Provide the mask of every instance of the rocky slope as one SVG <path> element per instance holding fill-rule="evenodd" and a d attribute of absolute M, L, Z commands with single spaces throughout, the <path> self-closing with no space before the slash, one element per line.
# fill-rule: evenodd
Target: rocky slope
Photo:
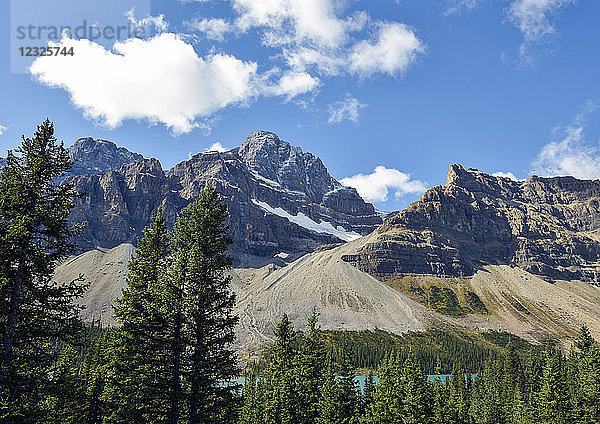
<path fill-rule="evenodd" d="M 371 204 L 365 203 L 352 188 L 345 187 L 331 177 L 320 159 L 291 145 L 272 133 L 260 131 L 250 134 L 239 148 L 224 153 L 210 152 L 196 155 L 165 173 L 157 159 L 143 159 L 114 168 L 119 161 L 128 161 L 135 158 L 118 150 L 109 149 L 112 154 L 105 154 L 105 141 L 95 148 L 87 146 L 94 140 L 82 139 L 74 152 L 91 151 L 96 159 L 80 161 L 87 170 L 99 168 L 98 161 L 109 167 L 108 171 L 70 177 L 77 190 L 85 194 L 77 203 L 71 217 L 73 221 L 88 223 L 77 242 L 82 252 L 97 247 L 109 249 L 126 242 L 133 243 L 162 203 L 168 223 L 172 224 L 178 212 L 209 182 L 215 186 L 228 205 L 230 216 L 229 226 L 234 239 L 231 253 L 237 265 L 261 265 L 272 260 L 293 259 L 323 244 L 348 241 L 372 232 L 383 221 Z"/>
<path fill-rule="evenodd" d="M 127 164 L 143 159 L 142 155 L 131 152 L 125 148 L 119 147 L 114 143 L 108 140 L 96 139 L 89 137 L 77 139 L 69 148 L 69 156 L 76 161 L 70 173 L 72 175 L 100 174 L 110 170 L 116 170 Z"/>
<path fill-rule="evenodd" d="M 435 186 L 407 208 L 386 221 L 384 225 L 371 235 L 359 251 L 345 256 L 344 260 L 373 275 L 385 280 L 412 274 L 431 274 L 439 276 L 462 277 L 472 276 L 485 265 L 513 265 L 550 280 L 571 280 L 598 281 L 600 270 L 600 181 L 584 181 L 569 177 L 541 178 L 534 176 L 525 181 L 517 181 L 485 174 L 472 169 L 466 170 L 459 165 L 450 165 L 446 186 Z"/>
<path fill-rule="evenodd" d="M 241 319 L 237 330 L 240 347 L 251 350 L 270 339 L 276 321 L 286 312 L 300 329 L 315 306 L 319 312 L 323 328 L 338 329 L 382 328 L 396 333 L 433 327 L 506 330 L 536 342 L 548 335 L 568 341 L 585 322 L 596 337 L 600 336 L 600 289 L 596 283 L 600 265 L 600 181 L 583 181 L 568 177 L 550 178 L 532 177 L 525 181 L 514 181 L 451 165 L 446 185 L 429 189 L 422 198 L 388 220 L 374 232 L 367 234 L 374 215 L 372 207 L 356 200 L 351 190 L 340 187 L 313 156 L 295 149 L 268 133 L 253 133 L 240 148 L 229 152 L 200 154 L 164 173 L 156 160 L 139 161 L 101 175 L 78 177 L 77 182 L 93 190 L 77 209 L 83 218 L 97 216 L 95 237 L 112 247 L 87 251 L 59 268 L 56 279 L 65 281 L 82 271 L 93 284 L 84 301 L 88 318 L 94 316 L 111 322 L 110 305 L 124 283 L 125 265 L 133 247 L 128 242 L 162 202 L 170 219 L 208 180 L 216 184 L 230 206 L 238 260 L 233 287 L 238 295 L 236 310 Z M 252 255 L 267 258 L 279 252 L 294 252 L 286 262 L 277 260 L 261 268 L 240 267 L 239 258 Z M 366 235 L 346 243 L 340 242 L 353 232 Z M 313 247 L 316 251 L 290 261 Z M 333 240 L 338 244 L 316 246 Z M 343 232 L 337 237 L 331 233 L 336 229 Z M 102 245 L 96 238 L 90 245 Z"/>
<path fill-rule="evenodd" d="M 266 341 L 271 340 L 276 323 L 285 312 L 297 328 L 306 328 L 306 319 L 316 306 L 322 328 L 354 330 L 378 328 L 399 334 L 429 328 L 465 328 L 477 331 L 489 330 L 508 331 L 531 341 L 538 342 L 549 335 L 565 342 L 575 336 L 582 324 L 586 324 L 595 336 L 600 336 L 600 289 L 579 281 L 551 283 L 519 268 L 505 265 L 485 265 L 471 277 L 462 281 L 461 285 L 476 294 L 486 306 L 486 312 L 449 315 L 435 311 L 410 295 L 397 290 L 342 260 L 342 257 L 365 246 L 365 238 L 332 249 L 311 253 L 282 268 L 272 266 L 249 272 L 236 270 L 235 286 L 238 296 L 236 311 L 241 318 L 237 331 L 239 343 L 249 354 Z M 437 278 L 435 284 L 456 286 L 456 282 Z"/>

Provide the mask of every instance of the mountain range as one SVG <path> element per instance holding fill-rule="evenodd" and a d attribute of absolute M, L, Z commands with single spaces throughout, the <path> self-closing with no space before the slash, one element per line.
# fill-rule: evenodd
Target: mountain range
<path fill-rule="evenodd" d="M 275 323 L 285 312 L 300 329 L 315 306 L 323 328 L 356 330 L 378 328 L 398 333 L 435 327 L 506 330 L 536 342 L 549 335 L 567 342 L 585 322 L 594 334 L 600 335 L 600 181 L 584 181 L 569 177 L 541 178 L 535 176 L 520 182 L 451 164 L 446 184 L 428 189 L 422 197 L 404 210 L 386 217 L 360 198 L 356 191 L 335 181 L 319 158 L 287 143 L 271 132 L 258 131 L 249 135 L 239 147 L 226 152 L 205 152 L 194 156 L 165 171 L 157 159 L 143 158 L 106 140 L 78 139 L 69 150 L 77 163 L 68 179 L 84 194 L 73 209 L 71 220 L 88 224 L 76 242 L 80 252 L 60 266 L 55 277 L 64 282 L 82 273 L 92 285 L 84 297 L 85 317 L 112 322 L 112 303 L 120 294 L 135 241 L 161 204 L 171 226 L 178 213 L 209 182 L 215 186 L 230 209 L 229 227 L 234 240 L 230 253 L 234 259 L 233 286 L 238 298 L 236 310 L 241 319 L 237 330 L 239 347 L 250 351 L 270 340 Z"/>

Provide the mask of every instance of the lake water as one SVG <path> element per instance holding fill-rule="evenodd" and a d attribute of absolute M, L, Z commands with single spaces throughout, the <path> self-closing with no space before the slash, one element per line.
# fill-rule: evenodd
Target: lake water
<path fill-rule="evenodd" d="M 442 383 L 445 383 L 447 379 L 452 376 L 449 374 L 444 374 L 440 375 L 427 375 L 428 380 L 432 382 L 438 377 L 440 378 Z M 363 390 L 368 376 L 362 375 L 358 375 L 360 376 L 355 376 L 355 380 L 358 386 L 360 387 L 361 391 Z M 233 380 L 233 384 L 240 385 L 244 385 L 245 379 L 244 377 L 239 377 Z M 378 378 L 374 375 L 374 381 L 378 383 Z M 472 374 L 472 378 L 474 378 L 476 374 Z"/>

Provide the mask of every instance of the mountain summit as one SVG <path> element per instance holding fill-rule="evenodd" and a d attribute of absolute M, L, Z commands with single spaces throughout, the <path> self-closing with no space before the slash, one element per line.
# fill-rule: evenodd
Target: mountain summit
<path fill-rule="evenodd" d="M 168 223 L 173 224 L 178 212 L 208 183 L 214 184 L 228 206 L 230 216 L 229 225 L 234 241 L 231 252 L 237 265 L 261 265 L 273 260 L 293 259 L 321 245 L 348 241 L 368 234 L 383 222 L 371 204 L 365 203 L 353 188 L 343 186 L 330 175 L 320 159 L 282 140 L 275 133 L 259 131 L 249 135 L 240 147 L 224 153 L 207 152 L 196 155 L 165 172 L 157 159 L 145 159 L 104 140 L 79 139 L 71 150 L 80 164 L 76 172 L 86 174 L 70 177 L 80 192 L 85 193 L 72 212 L 72 219 L 89 223 L 78 239 L 80 250 L 85 251 L 98 247 L 112 248 L 126 242 L 133 243 L 162 203 Z"/>
<path fill-rule="evenodd" d="M 485 265 L 513 265 L 550 280 L 579 280 L 597 282 L 600 276 L 600 181 L 579 180 L 572 177 L 544 178 L 533 176 L 523 182 L 486 174 L 474 169 L 465 170 L 461 165 L 450 165 L 446 185 L 431 188 L 417 201 L 387 221 L 384 225 L 371 235 L 359 252 L 343 258 L 370 274 L 386 279 L 409 274 L 426 274 L 455 277 L 471 276 Z"/>
<path fill-rule="evenodd" d="M 90 137 L 83 137 L 75 141 L 69 148 L 69 156 L 76 161 L 71 171 L 71 175 L 80 175 L 102 173 L 112 169 L 118 169 L 127 164 L 143 159 L 142 155 L 130 151 L 123 147 L 119 147 L 113 142 L 107 140 L 97 139 Z"/>

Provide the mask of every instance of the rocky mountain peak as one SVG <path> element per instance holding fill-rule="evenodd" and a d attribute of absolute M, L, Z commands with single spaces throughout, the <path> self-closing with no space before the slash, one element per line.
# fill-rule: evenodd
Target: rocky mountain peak
<path fill-rule="evenodd" d="M 260 178 L 288 190 L 301 192 L 307 194 L 313 202 L 320 203 L 326 194 L 335 190 L 341 189 L 342 185 L 331 176 L 320 159 L 312 154 L 303 152 L 300 147 L 293 146 L 278 137 L 275 133 L 264 131 L 257 131 L 250 134 L 239 148 L 238 154 L 252 172 Z"/>
<path fill-rule="evenodd" d="M 111 169 L 116 170 L 127 164 L 143 159 L 143 155 L 132 152 L 123 147 L 119 147 L 112 141 L 100 139 L 95 139 L 91 137 L 78 138 L 69 149 L 70 157 L 76 161 L 70 175 L 77 175 L 96 174 L 105 172 Z"/>
<path fill-rule="evenodd" d="M 539 178 L 535 176 L 523 182 L 490 175 L 474 169 L 465 169 L 459 165 L 450 165 L 446 186 L 432 187 L 417 201 L 390 219 L 372 235 L 361 253 L 346 258 L 369 273 L 387 278 L 405 274 L 433 274 L 441 276 L 470 276 L 486 265 L 516 265 L 532 273 L 553 279 L 597 281 L 600 275 L 600 181 L 578 180 L 572 177 Z"/>
<path fill-rule="evenodd" d="M 223 153 L 209 152 L 198 154 L 164 172 L 158 160 L 142 158 L 103 140 L 79 139 L 74 149 L 91 172 L 79 177 L 73 177 L 79 191 L 86 194 L 73 212 L 73 220 L 89 222 L 78 241 L 82 251 L 98 246 L 110 248 L 135 238 L 150 221 L 158 206 L 162 204 L 167 222 L 172 225 L 179 211 L 209 183 L 215 186 L 228 206 L 230 231 L 234 239 L 231 252 L 236 264 L 263 264 L 282 254 L 292 259 L 321 245 L 347 241 L 370 233 L 383 221 L 371 205 L 363 201 L 354 189 L 343 186 L 330 175 L 320 159 L 282 140 L 273 132 L 259 131 L 249 135 L 240 147 Z M 105 173 L 97 172 L 103 167 Z"/>

